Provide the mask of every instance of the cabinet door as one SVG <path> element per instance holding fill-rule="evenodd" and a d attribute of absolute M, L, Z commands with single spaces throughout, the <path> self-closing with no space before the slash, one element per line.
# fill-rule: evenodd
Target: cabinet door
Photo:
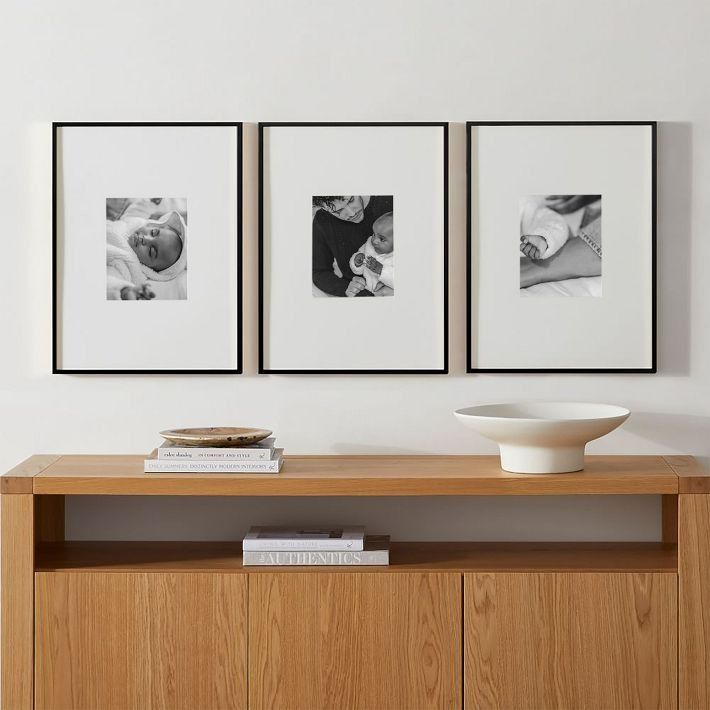
<path fill-rule="evenodd" d="M 280 708 L 291 710 L 381 710 L 461 708 L 461 578 L 460 574 L 279 572 L 249 575 L 249 705 L 252 710 Z"/>
<path fill-rule="evenodd" d="M 493 708 L 527 709 L 628 710 L 635 708 L 675 708 L 677 704 L 677 575 L 670 573 L 473 573 L 465 575 L 464 630 L 466 708 L 478 710 Z"/>
<path fill-rule="evenodd" d="M 39 709 L 84 710 L 178 710 L 246 708 L 246 575 L 197 573 L 104 573 L 46 572 L 36 574 L 35 708 Z"/>

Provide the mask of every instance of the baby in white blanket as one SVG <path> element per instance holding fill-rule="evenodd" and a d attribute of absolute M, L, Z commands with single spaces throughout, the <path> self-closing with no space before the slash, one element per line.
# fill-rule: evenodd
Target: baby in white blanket
<path fill-rule="evenodd" d="M 365 280 L 367 289 L 374 294 L 385 286 L 393 289 L 394 267 L 393 242 L 393 213 L 389 212 L 380 216 L 373 224 L 373 233 L 361 247 L 352 256 L 349 263 L 351 271 L 357 275 L 362 275 Z"/>
<path fill-rule="evenodd" d="M 155 220 L 131 217 L 119 220 L 106 222 L 107 238 L 107 300 L 148 300 L 154 298 L 155 294 L 148 284 L 148 279 L 159 281 L 172 280 L 186 269 L 186 224 L 178 212 L 172 211 Z"/>

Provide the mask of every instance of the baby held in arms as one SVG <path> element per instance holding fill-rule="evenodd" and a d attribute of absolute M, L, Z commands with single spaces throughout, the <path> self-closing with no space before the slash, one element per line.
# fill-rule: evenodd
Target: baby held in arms
<path fill-rule="evenodd" d="M 150 300 L 155 295 L 147 280 L 164 281 L 173 279 L 186 268 L 186 223 L 178 212 L 171 211 L 156 219 L 129 218 L 107 222 L 107 298 L 111 300 Z"/>
<path fill-rule="evenodd" d="M 393 212 L 387 212 L 379 217 L 373 224 L 373 233 L 350 259 L 349 265 L 353 273 L 364 277 L 367 289 L 374 294 L 384 287 L 389 287 L 386 295 L 392 295 L 394 273 L 393 236 Z"/>

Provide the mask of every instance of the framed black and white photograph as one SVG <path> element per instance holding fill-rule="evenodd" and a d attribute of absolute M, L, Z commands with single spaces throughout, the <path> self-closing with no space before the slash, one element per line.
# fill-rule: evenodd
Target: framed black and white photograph
<path fill-rule="evenodd" d="M 260 373 L 445 373 L 448 369 L 447 322 L 447 164 L 448 126 L 442 123 L 308 124 L 261 123 L 259 129 L 260 171 Z"/>
<path fill-rule="evenodd" d="M 241 373 L 241 249 L 241 178 L 242 124 L 236 123 L 54 123 L 53 128 L 54 174 L 54 340 L 53 373 Z"/>
<path fill-rule="evenodd" d="M 467 372 L 656 372 L 656 124 L 652 122 L 549 123 L 469 122 L 467 126 Z"/>

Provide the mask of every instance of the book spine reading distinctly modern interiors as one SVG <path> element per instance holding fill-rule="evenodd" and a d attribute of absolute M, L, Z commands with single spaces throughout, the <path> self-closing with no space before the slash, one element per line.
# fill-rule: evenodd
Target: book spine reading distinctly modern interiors
<path fill-rule="evenodd" d="M 278 473 L 282 467 L 283 461 L 281 450 L 277 450 L 278 454 L 274 459 L 263 461 L 236 460 L 228 461 L 200 461 L 180 459 L 176 460 L 161 460 L 152 458 L 144 460 L 144 472 L 149 473 L 175 472 L 194 473 Z"/>

